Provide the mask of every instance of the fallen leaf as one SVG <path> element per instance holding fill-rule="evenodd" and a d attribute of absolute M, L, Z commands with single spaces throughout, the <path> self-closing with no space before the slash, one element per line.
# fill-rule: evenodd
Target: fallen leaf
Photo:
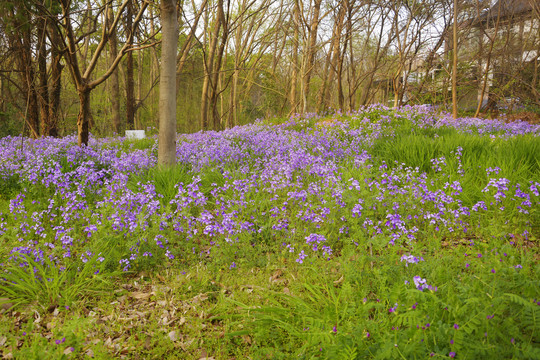
<path fill-rule="evenodd" d="M 279 279 L 283 274 L 283 271 L 279 269 L 275 271 L 270 278 L 270 282 L 272 283 Z"/>
<path fill-rule="evenodd" d="M 104 346 L 109 347 L 112 345 L 112 341 L 111 337 L 108 337 L 104 343 Z"/>
<path fill-rule="evenodd" d="M 144 346 L 146 350 L 149 350 L 151 347 L 151 342 L 152 338 L 151 336 L 147 336 L 145 340 L 145 342 Z"/>
<path fill-rule="evenodd" d="M 131 292 L 130 294 L 129 292 L 129 296 L 135 299 L 139 300 L 143 299 L 147 299 L 151 297 L 152 295 L 152 293 L 138 292 Z"/>
<path fill-rule="evenodd" d="M 342 275 L 339 279 L 333 282 L 335 287 L 336 286 L 337 286 L 343 283 L 344 279 L 344 278 Z"/>
<path fill-rule="evenodd" d="M 64 355 L 69 355 L 74 352 L 74 348 L 72 347 L 68 347 L 64 350 L 63 354 L 64 352 Z"/>
<path fill-rule="evenodd" d="M 195 303 L 202 302 L 208 299 L 208 295 L 203 293 L 202 293 L 192 298 L 192 301 Z"/>
<path fill-rule="evenodd" d="M 177 335 L 176 331 L 172 330 L 174 331 L 169 332 L 168 336 L 170 340 L 174 342 L 177 341 Z"/>

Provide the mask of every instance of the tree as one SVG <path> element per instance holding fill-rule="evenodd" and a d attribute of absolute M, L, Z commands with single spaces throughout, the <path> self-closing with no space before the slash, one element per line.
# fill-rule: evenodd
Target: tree
<path fill-rule="evenodd" d="M 162 166 L 170 166 L 176 163 L 176 66 L 177 46 L 179 37 L 176 5 L 174 0 L 161 0 L 162 45 L 161 48 L 161 62 L 159 92 L 159 132 L 158 155 L 158 164 Z"/>
<path fill-rule="evenodd" d="M 98 61 L 104 49 L 112 34 L 117 27 L 122 13 L 126 8 L 131 0 L 124 0 L 116 14 L 109 28 L 103 26 L 100 40 L 94 50 L 89 64 L 86 67 L 82 62 L 81 55 L 78 50 L 78 43 L 81 41 L 81 36 L 77 35 L 73 27 L 74 5 L 71 0 L 61 0 L 62 16 L 60 25 L 63 32 L 64 40 L 67 44 L 67 51 L 64 56 L 79 97 L 79 112 L 77 120 L 78 140 L 78 146 L 88 145 L 89 131 L 90 109 L 90 97 L 91 91 L 105 81 L 113 73 L 123 57 L 128 50 L 132 50 L 129 45 L 131 36 L 133 37 L 133 31 L 129 32 L 128 39 L 104 74 L 92 80 L 92 76 Z M 133 27 L 136 28 L 141 20 L 142 16 L 148 5 L 148 1 L 143 1 L 141 5 L 138 13 L 133 23 Z M 107 3 L 103 10 L 106 14 L 111 4 Z M 83 39 L 90 37 L 94 31 L 91 31 L 83 36 Z"/>
<path fill-rule="evenodd" d="M 456 119 L 458 115 L 457 110 L 457 101 L 458 103 L 457 94 L 457 77 L 458 53 L 458 0 L 454 0 L 453 7 L 453 53 L 452 76 L 452 114 L 454 119 Z"/>
<path fill-rule="evenodd" d="M 204 73 L 203 86 L 201 98 L 201 117 L 200 119 L 201 129 L 206 130 L 211 126 L 211 128 L 218 130 L 220 126 L 220 117 L 217 112 L 218 88 L 218 82 L 226 45 L 229 34 L 229 22 L 230 0 L 227 1 L 227 12 L 225 13 L 223 0 L 217 0 L 217 11 L 210 37 L 208 52 L 204 54 Z M 209 118 L 211 112 L 213 118 Z M 211 124 L 209 120 L 213 120 Z"/>
<path fill-rule="evenodd" d="M 134 83 L 134 69 L 133 52 L 129 51 L 126 55 L 126 120 L 127 128 L 131 130 L 135 129 L 135 110 Z M 128 46 L 132 49 L 134 41 L 134 34 L 136 30 L 133 26 L 134 7 L 133 0 L 128 1 L 125 27 L 127 32 Z"/>
<path fill-rule="evenodd" d="M 121 125 L 122 123 L 120 115 L 120 99 L 119 80 L 118 69 L 115 69 L 111 75 L 109 80 L 110 86 L 109 92 L 111 105 L 111 114 L 113 131 L 118 134 L 121 132 Z M 105 27 L 111 29 L 108 45 L 109 49 L 109 66 L 113 66 L 115 60 L 118 55 L 117 48 L 117 38 L 116 29 L 111 27 L 114 20 L 114 10 L 110 6 L 106 14 L 106 18 Z"/>

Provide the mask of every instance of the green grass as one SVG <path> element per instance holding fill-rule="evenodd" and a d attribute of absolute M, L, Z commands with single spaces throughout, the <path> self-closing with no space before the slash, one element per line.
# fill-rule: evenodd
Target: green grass
<path fill-rule="evenodd" d="M 248 358 L 288 359 L 293 358 L 362 359 L 426 358 L 431 351 L 444 358 L 453 350 L 462 358 L 535 358 L 539 352 L 534 347 L 540 325 L 538 306 L 527 299 L 538 296 L 537 281 L 540 272 L 532 254 L 520 243 L 511 246 L 505 241 L 496 239 L 479 247 L 484 256 L 477 258 L 466 245 L 443 247 L 433 241 L 427 245 L 423 256 L 431 260 L 407 267 L 399 262 L 400 250 L 385 249 L 372 255 L 354 248 L 345 249 L 340 257 L 330 260 L 314 259 L 313 263 L 299 265 L 283 257 L 274 257 L 271 262 L 259 260 L 268 254 L 254 254 L 237 269 L 229 270 L 213 263 L 193 264 L 184 269 L 166 269 L 119 280 L 113 287 L 118 290 L 102 297 L 88 298 L 57 314 L 41 312 L 38 327 L 33 313 L 14 315 L 19 319 L 14 326 L 5 312 L 1 315 L 0 330 L 10 337 L 6 349 L 20 357 L 37 358 L 44 347 L 48 358 L 59 358 L 67 347 L 73 347 L 78 358 L 90 351 L 98 358 L 118 357 L 122 352 L 137 353 L 143 358 L 197 358 L 206 354 L 217 359 Z M 436 292 L 415 290 L 405 285 L 417 273 L 439 287 Z M 529 273 L 521 273 L 510 267 L 519 262 Z M 55 341 L 65 337 L 67 342 L 57 345 Z M 388 312 L 398 302 L 396 312 Z M 52 331 L 43 325 L 53 323 Z M 48 340 L 44 336 L 49 333 L 53 336 Z"/>

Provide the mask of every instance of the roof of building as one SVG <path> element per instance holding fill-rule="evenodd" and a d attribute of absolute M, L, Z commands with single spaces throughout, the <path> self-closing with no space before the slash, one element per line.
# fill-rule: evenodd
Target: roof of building
<path fill-rule="evenodd" d="M 499 17 L 504 18 L 524 14 L 531 12 L 535 8 L 540 10 L 540 0 L 498 0 L 490 9 L 486 11 L 478 17 L 477 21 L 490 21 L 495 20 Z"/>

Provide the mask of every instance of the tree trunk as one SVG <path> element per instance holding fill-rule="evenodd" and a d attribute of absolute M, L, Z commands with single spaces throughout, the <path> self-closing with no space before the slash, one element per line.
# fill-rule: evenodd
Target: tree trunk
<path fill-rule="evenodd" d="M 300 13 L 298 1 L 295 1 L 294 10 L 294 32 L 292 62 L 291 89 L 290 87 L 289 99 L 290 107 L 291 107 L 290 114 L 297 112 L 297 94 L 298 72 L 298 57 L 300 36 L 299 31 L 301 25 L 300 22 Z"/>
<path fill-rule="evenodd" d="M 455 120 L 458 116 L 457 101 L 458 103 L 457 94 L 457 74 L 458 68 L 457 70 L 458 60 L 458 33 L 457 29 L 458 25 L 457 13 L 458 15 L 457 5 L 458 1 L 454 0 L 453 11 L 453 54 L 452 77 L 452 115 Z"/>
<path fill-rule="evenodd" d="M 39 116 L 38 99 L 35 84 L 35 75 L 34 66 L 31 53 L 31 39 L 30 28 L 24 31 L 22 38 L 19 60 L 21 74 L 23 78 L 23 82 L 27 97 L 27 115 L 25 120 L 30 129 L 30 133 L 33 138 L 39 137 Z"/>
<path fill-rule="evenodd" d="M 159 129 L 158 162 L 160 166 L 170 166 L 176 164 L 176 63 L 177 47 L 179 35 L 178 30 L 178 23 L 175 0 L 161 0 L 162 45 L 161 56 L 161 69 L 159 90 L 159 114 Z"/>
<path fill-rule="evenodd" d="M 51 71 L 49 86 L 49 107 L 48 126 L 47 133 L 49 136 L 56 137 L 59 135 L 58 126 L 60 115 L 60 105 L 62 84 L 61 81 L 63 66 L 61 62 L 63 56 L 60 48 L 63 47 L 61 38 L 53 24 L 49 25 L 49 30 L 51 45 L 51 56 L 50 73 Z"/>
<path fill-rule="evenodd" d="M 209 109 L 211 105 L 212 89 L 212 80 L 214 71 L 218 71 L 219 70 L 214 68 L 214 61 L 217 50 L 220 29 L 222 25 L 222 17 L 218 15 L 211 36 L 210 43 L 207 56 L 205 57 L 204 66 L 204 75 L 201 99 L 201 117 L 200 122 L 201 130 L 207 130 L 209 123 Z M 218 5 L 218 11 L 223 8 L 223 1 L 219 0 Z"/>
<path fill-rule="evenodd" d="M 246 1 L 244 0 L 241 4 L 239 22 L 236 29 L 235 33 L 234 44 L 236 51 L 234 55 L 234 71 L 233 69 L 231 88 L 229 96 L 230 96 L 229 103 L 229 113 L 225 124 L 226 128 L 234 127 L 237 122 L 237 91 L 239 74 L 239 70 L 241 58 L 241 52 L 239 49 L 243 50 L 242 43 L 242 36 L 243 30 L 244 16 Z"/>
<path fill-rule="evenodd" d="M 39 86 L 37 92 L 40 111 L 40 116 L 41 134 L 44 136 L 49 136 L 48 130 L 49 118 L 49 102 L 48 85 L 47 62 L 46 35 L 46 21 L 44 18 L 39 20 L 38 42 L 37 46 L 38 50 L 37 56 L 39 77 Z"/>
<path fill-rule="evenodd" d="M 338 30 L 338 36 L 337 47 L 335 48 L 334 61 L 332 67 L 335 72 L 337 79 L 338 98 L 339 110 L 345 110 L 345 98 L 343 88 L 343 66 L 348 43 L 347 38 L 343 45 L 343 49 L 341 49 L 341 41 L 344 24 L 345 15 L 347 12 L 351 13 L 352 9 L 351 8 L 350 0 L 347 0 L 342 3 L 342 7 L 340 11 L 340 14 Z"/>
<path fill-rule="evenodd" d="M 143 97 L 142 93 L 143 85 L 143 78 L 144 58 L 144 54 L 142 50 L 137 51 L 137 97 L 134 101 L 135 121 L 135 127 L 141 130 L 141 111 L 138 110 L 142 105 Z M 139 38 L 139 43 L 141 40 Z"/>
<path fill-rule="evenodd" d="M 212 67 L 213 70 L 211 84 L 210 106 L 212 110 L 213 120 L 213 130 L 221 130 L 221 115 L 218 109 L 218 97 L 221 91 L 219 87 L 219 81 L 221 77 L 221 71 L 224 53 L 228 37 L 228 25 L 223 6 L 223 0 L 218 0 L 218 17 L 221 24 L 222 30 L 220 45 L 215 57 L 215 63 Z"/>
<path fill-rule="evenodd" d="M 113 131 L 118 134 L 120 134 L 122 130 L 122 122 L 120 114 L 120 101 L 119 80 L 118 69 L 115 69 L 110 78 L 110 91 L 109 98 L 111 102 L 111 112 Z M 117 45 L 117 38 L 116 29 L 112 29 L 109 39 L 109 67 L 113 64 L 118 54 Z M 108 10 L 107 19 L 107 28 L 110 28 L 114 18 L 114 14 L 111 6 Z"/>
<path fill-rule="evenodd" d="M 309 42 L 307 50 L 306 59 L 304 69 L 302 85 L 302 110 L 305 114 L 308 110 L 308 106 L 310 89 L 310 82 L 313 70 L 318 31 L 320 8 L 323 0 L 315 0 L 314 5 L 313 13 L 310 26 L 309 38 Z"/>
<path fill-rule="evenodd" d="M 538 58 L 535 58 L 534 61 L 534 67 L 532 83 L 531 85 L 533 90 L 534 97 L 537 104 L 540 103 L 540 93 L 537 89 L 538 81 Z"/>
<path fill-rule="evenodd" d="M 89 131 L 90 109 L 90 95 L 91 89 L 86 86 L 82 87 L 84 88 L 78 90 L 78 92 L 80 103 L 79 112 L 77 120 L 78 134 L 78 145 L 80 146 L 88 144 L 89 136 Z"/>
<path fill-rule="evenodd" d="M 348 6 L 348 1 L 343 1 L 340 5 L 337 17 L 334 25 L 330 50 L 327 56 L 325 68 L 325 74 L 322 87 L 319 94 L 319 98 L 317 108 L 321 111 L 327 108 L 331 103 L 330 96 L 334 79 L 337 74 L 338 86 L 338 98 L 339 108 L 343 110 L 344 104 L 343 91 L 341 77 L 342 73 L 343 55 L 346 50 L 341 51 L 341 42 L 343 27 L 345 16 Z M 347 43 L 345 40 L 345 47 Z"/>
<path fill-rule="evenodd" d="M 129 51 L 126 56 L 126 123 L 128 129 L 133 130 L 134 128 L 135 109 L 134 88 L 134 74 L 133 51 Z M 127 6 L 126 23 L 126 27 L 127 31 L 128 45 L 130 49 L 133 47 L 134 30 L 133 27 L 133 0 L 130 0 Z"/>
<path fill-rule="evenodd" d="M 483 78 L 482 86 L 480 92 L 476 111 L 474 116 L 478 117 L 483 106 L 486 89 L 488 92 L 488 101 L 486 102 L 486 106 L 488 105 L 490 96 L 489 97 L 489 93 L 488 84 L 490 80 L 489 77 L 491 62 L 492 55 L 495 42 L 498 35 L 501 15 L 501 7 L 499 6 L 495 28 L 494 33 L 490 39 L 490 43 L 489 50 L 487 56 Z M 483 35 L 486 31 L 482 28 L 482 32 L 480 35 L 480 48 L 483 52 Z M 481 63 L 480 65 L 480 71 L 482 71 Z M 479 55 L 481 56 L 484 54 Z"/>

